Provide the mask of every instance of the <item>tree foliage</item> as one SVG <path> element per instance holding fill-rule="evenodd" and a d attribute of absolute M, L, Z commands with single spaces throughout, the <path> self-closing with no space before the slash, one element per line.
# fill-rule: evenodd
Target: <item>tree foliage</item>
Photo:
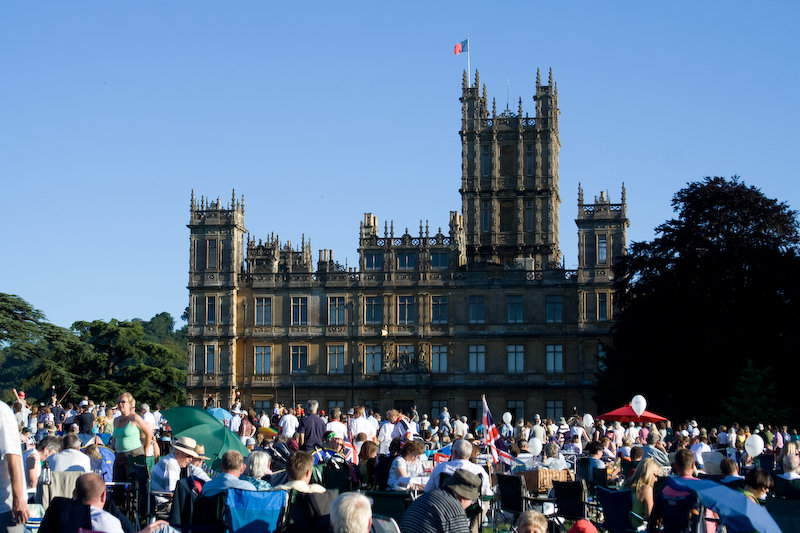
<path fill-rule="evenodd" d="M 679 216 L 657 227 L 654 241 L 633 243 L 628 254 L 614 267 L 618 314 L 611 345 L 601 363 L 597 400 L 604 407 L 615 407 L 628 401 L 636 393 L 644 394 L 653 410 L 678 419 L 695 418 L 731 423 L 735 413 L 726 410 L 727 402 L 749 360 L 754 361 L 754 373 L 775 365 L 774 381 L 778 402 L 793 390 L 793 377 L 799 365 L 795 356 L 800 335 L 800 298 L 797 214 L 784 203 L 765 197 L 761 191 L 734 178 L 728 180 L 716 177 L 689 184 L 675 195 L 671 204 Z M 776 405 L 772 416 L 786 416 L 782 405 Z M 753 382 L 756 391 L 763 386 Z"/>
<path fill-rule="evenodd" d="M 79 400 L 84 394 L 96 399 L 114 400 L 121 391 L 130 391 L 139 402 L 160 403 L 165 406 L 184 405 L 187 360 L 185 338 L 180 332 L 171 332 L 175 322 L 167 312 L 156 315 L 152 320 L 75 322 L 70 331 L 48 323 L 42 313 L 17 296 L 0 294 L 0 362 L 3 372 L 2 384 L 6 398 L 11 397 L 10 387 L 22 387 L 41 396 L 54 385 L 61 394 L 70 388 L 69 400 Z"/>

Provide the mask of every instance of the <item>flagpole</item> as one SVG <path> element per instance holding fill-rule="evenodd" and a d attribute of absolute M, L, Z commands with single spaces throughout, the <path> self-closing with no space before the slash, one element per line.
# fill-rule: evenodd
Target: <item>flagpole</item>
<path fill-rule="evenodd" d="M 468 34 L 467 44 L 468 64 L 468 69 L 467 69 L 470 82 L 470 88 L 471 86 L 471 79 L 472 77 L 470 65 L 470 51 L 469 40 L 469 36 Z"/>

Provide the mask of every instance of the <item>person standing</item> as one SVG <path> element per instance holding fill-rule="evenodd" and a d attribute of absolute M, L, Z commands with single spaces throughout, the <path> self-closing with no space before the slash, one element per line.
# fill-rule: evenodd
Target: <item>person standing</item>
<path fill-rule="evenodd" d="M 294 435 L 298 428 L 300 423 L 294 413 L 295 412 L 293 408 L 289 408 L 287 412 L 280 418 L 279 425 L 282 430 L 282 435 L 286 436 L 286 437 L 291 439 Z"/>
<path fill-rule="evenodd" d="M 9 406 L 0 401 L 0 532 L 21 533 L 25 530 L 25 524 L 30 516 L 27 504 L 27 492 L 25 487 L 18 427 L 13 412 Z"/>
<path fill-rule="evenodd" d="M 323 438 L 326 431 L 326 424 L 317 414 L 319 406 L 318 400 L 312 400 L 307 401 L 307 409 L 308 413 L 302 419 L 298 428 L 299 437 L 300 451 L 313 452 L 316 446 L 322 446 L 323 442 Z"/>
<path fill-rule="evenodd" d="M 145 450 L 152 444 L 152 432 L 147 424 L 135 411 L 135 400 L 129 392 L 123 392 L 119 397 L 117 403 L 121 415 L 114 419 L 114 429 L 111 444 L 116 453 L 116 458 L 114 466 L 114 480 L 122 482 L 127 481 L 133 470 L 134 457 L 145 455 Z"/>

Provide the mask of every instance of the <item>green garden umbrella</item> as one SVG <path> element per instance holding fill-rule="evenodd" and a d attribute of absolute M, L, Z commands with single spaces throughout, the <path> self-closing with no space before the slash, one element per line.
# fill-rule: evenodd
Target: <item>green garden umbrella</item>
<path fill-rule="evenodd" d="M 189 437 L 205 447 L 205 455 L 210 458 L 210 465 L 212 469 L 218 470 L 222 455 L 229 450 L 237 450 L 245 457 L 250 453 L 241 441 L 240 437 L 227 428 L 222 422 L 206 411 L 197 407 L 176 407 L 163 412 L 163 416 L 167 419 L 172 430 L 172 438 Z"/>

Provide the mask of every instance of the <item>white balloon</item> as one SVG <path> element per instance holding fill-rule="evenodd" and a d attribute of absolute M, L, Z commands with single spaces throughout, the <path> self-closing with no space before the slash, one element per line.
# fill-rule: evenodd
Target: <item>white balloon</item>
<path fill-rule="evenodd" d="M 510 424 L 513 418 L 511 413 L 509 412 L 505 412 L 502 417 L 503 421 L 507 424 Z"/>
<path fill-rule="evenodd" d="M 529 447 L 529 451 L 535 456 L 537 456 L 541 453 L 543 448 L 543 444 L 541 440 L 536 437 L 532 437 L 528 443 Z"/>
<path fill-rule="evenodd" d="M 752 457 L 756 457 L 761 454 L 764 448 L 764 441 L 758 434 L 753 434 L 747 438 L 744 444 L 746 452 Z"/>
<path fill-rule="evenodd" d="M 594 423 L 594 420 L 591 414 L 587 413 L 586 413 L 583 418 L 583 422 L 585 427 L 588 428 L 592 427 Z"/>
<path fill-rule="evenodd" d="M 646 399 L 641 395 L 635 395 L 631 401 L 631 406 L 636 415 L 639 416 L 645 411 L 647 404 Z"/>

